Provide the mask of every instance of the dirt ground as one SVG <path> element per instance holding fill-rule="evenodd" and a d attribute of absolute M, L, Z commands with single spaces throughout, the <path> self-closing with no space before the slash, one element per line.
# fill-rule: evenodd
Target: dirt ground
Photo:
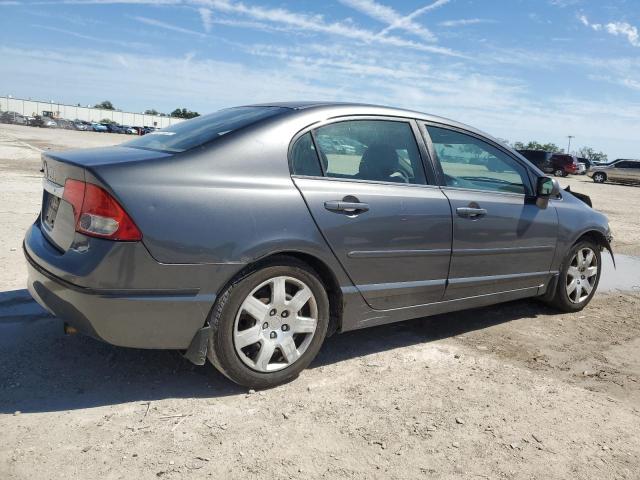
<path fill-rule="evenodd" d="M 210 366 L 194 367 L 176 352 L 135 350 L 113 347 L 82 336 L 63 336 L 60 320 L 49 317 L 25 291 L 26 270 L 20 247 L 25 230 L 38 214 L 41 191 L 38 149 L 108 145 L 127 140 L 125 136 L 0 125 L 0 466 L 0 479 L 306 478 L 625 479 L 640 479 L 640 272 L 638 260 L 622 256 L 623 279 L 609 266 L 603 275 L 611 279 L 582 313 L 560 315 L 534 301 L 522 301 L 342 334 L 329 338 L 313 365 L 291 384 L 255 394 L 233 385 Z M 640 187 L 592 183 L 587 177 L 573 177 L 560 182 L 592 197 L 595 206 L 609 216 L 615 236 L 614 250 L 623 254 L 640 256 Z"/>

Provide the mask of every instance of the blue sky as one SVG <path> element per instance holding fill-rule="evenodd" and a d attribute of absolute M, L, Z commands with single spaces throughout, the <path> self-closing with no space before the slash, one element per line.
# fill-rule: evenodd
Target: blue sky
<path fill-rule="evenodd" d="M 615 157 L 640 157 L 640 0 L 373 0 L 279 1 L 257 0 L 95 0 L 0 1 L 0 94 L 70 103 L 92 104 L 108 98 L 122 110 L 139 111 L 150 108 L 168 112 L 179 106 L 205 113 L 232 105 L 283 100 L 343 100 L 402 106 L 453 118 L 510 141 L 535 139 L 566 145 L 566 135 L 575 135 L 574 146 L 590 145 Z"/>

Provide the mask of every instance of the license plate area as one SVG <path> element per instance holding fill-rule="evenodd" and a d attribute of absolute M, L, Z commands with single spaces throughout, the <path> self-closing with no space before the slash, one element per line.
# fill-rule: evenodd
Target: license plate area
<path fill-rule="evenodd" d="M 48 192 L 45 192 L 45 206 L 43 210 L 43 222 L 48 229 L 53 230 L 56 218 L 60 203 L 60 198 Z"/>

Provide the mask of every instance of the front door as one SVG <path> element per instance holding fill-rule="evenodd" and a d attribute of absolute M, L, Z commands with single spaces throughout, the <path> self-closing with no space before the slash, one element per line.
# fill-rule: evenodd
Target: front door
<path fill-rule="evenodd" d="M 366 301 L 372 308 L 383 310 L 430 303 L 441 300 L 444 294 L 451 252 L 451 214 L 448 200 L 438 186 L 428 185 L 415 134 L 415 128 L 410 121 L 368 119 L 338 121 L 321 127 L 300 137 L 292 148 L 292 164 L 294 181 L 304 198 L 314 219 L 334 253 Z"/>
<path fill-rule="evenodd" d="M 558 225 L 555 208 L 551 205 L 545 209 L 538 208 L 532 198 L 532 187 L 526 166 L 505 151 L 475 135 L 456 130 L 427 125 L 427 130 L 444 179 L 443 191 L 450 201 L 453 219 L 453 241 L 451 265 L 445 299 L 456 299 L 540 287 L 547 279 L 555 249 Z"/>

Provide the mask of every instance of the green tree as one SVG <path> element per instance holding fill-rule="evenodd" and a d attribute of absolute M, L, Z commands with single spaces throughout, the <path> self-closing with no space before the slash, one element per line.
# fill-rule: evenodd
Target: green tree
<path fill-rule="evenodd" d="M 157 110 L 153 109 L 146 109 L 144 113 L 148 115 L 159 115 L 159 112 Z"/>
<path fill-rule="evenodd" d="M 584 146 L 580 148 L 577 152 L 578 156 L 589 160 L 596 161 L 604 161 L 608 160 L 608 155 L 603 152 L 597 152 L 591 147 Z"/>
<path fill-rule="evenodd" d="M 201 115 L 197 112 L 188 110 L 189 109 L 184 108 L 180 109 L 181 108 L 178 108 L 171 112 L 171 116 L 174 117 L 187 119 L 194 118 L 199 116 Z"/>
<path fill-rule="evenodd" d="M 563 151 L 560 147 L 553 143 L 542 144 L 536 141 L 530 141 L 526 144 L 520 141 L 514 143 L 513 147 L 518 150 L 541 150 L 554 153 L 559 153 Z"/>
<path fill-rule="evenodd" d="M 98 104 L 94 105 L 94 108 L 106 110 L 115 110 L 115 108 L 112 103 L 108 100 L 106 100 Z"/>
<path fill-rule="evenodd" d="M 105 124 L 116 124 L 118 123 L 110 119 L 104 118 L 98 123 Z"/>

